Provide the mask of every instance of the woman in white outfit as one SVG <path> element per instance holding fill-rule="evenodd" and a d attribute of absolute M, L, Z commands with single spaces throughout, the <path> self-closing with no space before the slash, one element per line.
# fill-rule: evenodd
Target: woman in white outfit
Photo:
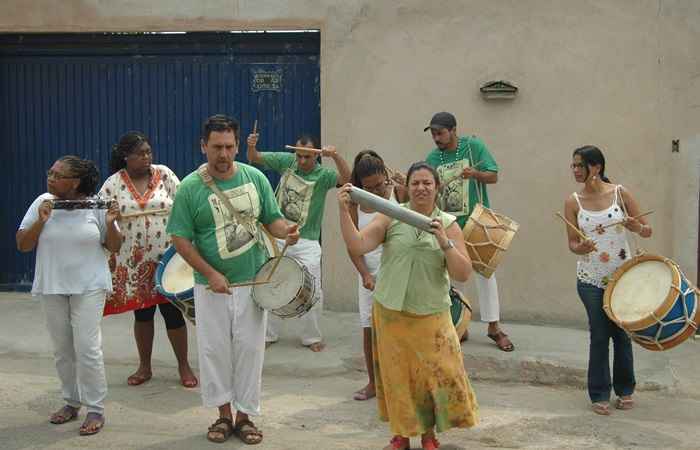
<path fill-rule="evenodd" d="M 31 205 L 22 221 L 16 236 L 18 250 L 25 253 L 36 249 L 36 260 L 32 294 L 41 300 L 46 316 L 48 331 L 53 344 L 56 366 L 66 404 L 51 416 L 50 423 L 62 424 L 76 419 L 81 406 L 87 406 L 87 415 L 80 429 L 80 435 L 90 435 L 99 432 L 104 424 L 104 401 L 107 390 L 101 342 L 100 326 L 106 295 L 112 289 L 110 269 L 103 247 L 112 252 L 118 252 L 123 240 L 116 223 L 119 214 L 116 202 L 107 210 L 99 209 L 52 210 L 52 200 L 90 200 L 98 188 L 99 173 L 93 162 L 73 156 L 64 156 L 55 162 L 47 174 L 48 192 L 40 195 Z"/>
<path fill-rule="evenodd" d="M 375 397 L 374 372 L 372 350 L 371 314 L 374 289 L 382 252 L 381 244 L 378 248 L 360 257 L 349 255 L 359 274 L 358 296 L 360 319 L 360 325 L 363 329 L 363 347 L 368 376 L 368 384 L 363 388 L 355 392 L 353 398 L 360 401 Z M 405 186 L 401 184 L 393 184 L 382 158 L 375 152 L 371 150 L 363 150 L 355 157 L 351 177 L 352 184 L 374 194 L 395 202 L 406 200 Z M 356 226 L 361 229 L 371 222 L 377 212 L 354 204 L 350 214 Z"/>

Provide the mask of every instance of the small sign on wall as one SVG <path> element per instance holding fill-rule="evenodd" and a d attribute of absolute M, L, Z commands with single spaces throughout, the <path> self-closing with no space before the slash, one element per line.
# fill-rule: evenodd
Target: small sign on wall
<path fill-rule="evenodd" d="M 278 92 L 281 91 L 283 78 L 281 69 L 274 70 L 252 69 L 251 72 L 251 92 L 270 91 Z"/>

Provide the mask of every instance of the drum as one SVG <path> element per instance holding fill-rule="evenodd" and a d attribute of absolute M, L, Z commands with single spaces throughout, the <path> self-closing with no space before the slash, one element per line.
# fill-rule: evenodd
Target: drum
<path fill-rule="evenodd" d="M 174 246 L 170 246 L 166 251 L 159 262 L 155 276 L 157 291 L 162 295 L 183 313 L 184 317 L 191 321 L 195 326 L 194 285 L 194 271 L 189 265 L 176 251 Z M 275 244 L 272 236 L 265 229 L 261 227 L 261 237 L 269 257 L 275 256 L 279 256 L 279 250 Z"/>
<path fill-rule="evenodd" d="M 604 294 L 604 310 L 608 317 L 626 331 L 634 341 L 646 349 L 658 351 L 670 349 L 678 345 L 694 334 L 698 328 L 698 298 L 700 291 L 689 282 L 676 263 L 667 258 L 654 255 L 640 255 L 625 262 L 611 277 Z"/>
<path fill-rule="evenodd" d="M 256 285 L 252 288 L 252 298 L 258 306 L 282 318 L 292 318 L 301 316 L 310 310 L 318 299 L 315 294 L 314 278 L 307 268 L 291 257 L 281 256 L 267 261 L 256 274 L 255 281 L 265 281 L 273 269 L 277 260 L 281 258 L 269 283 Z"/>
<path fill-rule="evenodd" d="M 520 225 L 511 219 L 477 203 L 467 221 L 463 229 L 464 240 L 475 271 L 489 279 L 496 269 Z"/>
<path fill-rule="evenodd" d="M 159 262 L 155 275 L 156 283 L 156 289 L 171 303 L 182 312 L 183 316 L 196 325 L 193 289 L 194 287 L 194 272 L 192 268 L 176 251 L 174 246 L 170 246 L 166 251 Z"/>
<path fill-rule="evenodd" d="M 472 308 L 468 299 L 460 292 L 453 287 L 450 287 L 451 306 L 450 311 L 453 323 L 460 341 L 464 341 L 468 337 L 466 334 L 467 330 L 472 314 Z"/>

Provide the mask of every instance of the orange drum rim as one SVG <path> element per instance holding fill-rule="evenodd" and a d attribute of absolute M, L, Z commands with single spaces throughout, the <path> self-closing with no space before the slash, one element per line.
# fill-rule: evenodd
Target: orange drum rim
<path fill-rule="evenodd" d="M 632 258 L 619 267 L 612 275 L 604 292 L 603 305 L 604 313 L 614 322 L 627 331 L 637 331 L 645 329 L 659 323 L 660 319 L 666 316 L 673 307 L 677 298 L 680 293 L 678 289 L 681 284 L 681 274 L 676 264 L 671 260 L 661 256 L 650 254 L 644 254 Z M 661 262 L 668 266 L 671 270 L 672 278 L 672 283 L 666 297 L 655 310 L 639 320 L 626 322 L 618 319 L 613 312 L 611 304 L 614 288 L 620 278 L 632 267 L 644 261 L 656 261 Z"/>

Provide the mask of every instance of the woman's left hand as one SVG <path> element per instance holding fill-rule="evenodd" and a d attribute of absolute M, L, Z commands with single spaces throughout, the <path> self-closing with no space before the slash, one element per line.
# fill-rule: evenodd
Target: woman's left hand
<path fill-rule="evenodd" d="M 121 215 L 119 205 L 117 201 L 113 200 L 106 214 L 106 219 L 107 223 L 113 223 L 121 219 Z"/>
<path fill-rule="evenodd" d="M 439 219 L 433 219 L 430 225 L 432 229 L 432 233 L 434 234 L 437 240 L 440 247 L 443 248 L 448 245 L 448 238 L 445 230 L 442 223 Z"/>

